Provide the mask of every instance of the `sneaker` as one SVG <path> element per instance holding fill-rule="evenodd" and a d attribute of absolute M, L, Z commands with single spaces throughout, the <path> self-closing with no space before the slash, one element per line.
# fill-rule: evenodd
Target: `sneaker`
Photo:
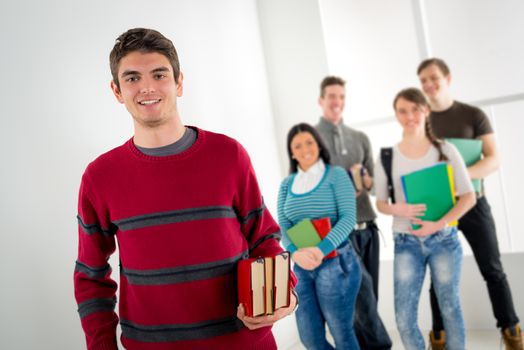
<path fill-rule="evenodd" d="M 430 349 L 433 350 L 445 350 L 445 333 L 442 329 L 442 331 L 439 331 L 439 336 L 435 338 L 435 333 L 432 331 L 430 331 L 429 336 Z"/>
<path fill-rule="evenodd" d="M 506 350 L 524 350 L 522 336 L 522 332 L 520 326 L 516 325 L 515 327 L 506 328 L 502 330 L 502 338 L 504 342 Z"/>

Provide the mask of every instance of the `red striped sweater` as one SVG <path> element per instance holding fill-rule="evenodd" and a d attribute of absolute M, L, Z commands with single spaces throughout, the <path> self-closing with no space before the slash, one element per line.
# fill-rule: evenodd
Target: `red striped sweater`
<path fill-rule="evenodd" d="M 83 176 L 79 194 L 78 218 L 79 226 L 79 248 L 74 277 L 76 301 L 89 350 L 116 349 L 116 324 L 121 323 L 123 346 L 130 350 L 205 349 L 275 349 L 275 342 L 269 327 L 250 332 L 237 318 L 236 264 L 241 258 L 270 255 L 283 251 L 279 245 L 280 230 L 264 205 L 251 163 L 246 152 L 238 142 L 225 136 L 197 129 L 197 141 L 187 150 L 177 155 L 162 157 L 147 156 L 137 150 L 132 139 L 98 158 L 88 166 Z M 120 269 L 119 316 L 114 312 L 117 284 L 110 278 L 111 270 L 107 260 L 115 250 L 117 242 L 119 247 Z"/>

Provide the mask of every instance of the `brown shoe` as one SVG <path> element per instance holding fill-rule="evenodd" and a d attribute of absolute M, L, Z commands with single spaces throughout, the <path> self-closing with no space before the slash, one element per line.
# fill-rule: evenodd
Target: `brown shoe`
<path fill-rule="evenodd" d="M 429 335 L 430 349 L 435 350 L 445 350 L 445 333 L 443 330 L 439 332 L 440 335 L 437 340 L 435 337 L 435 333 L 432 331 L 430 331 Z"/>
<path fill-rule="evenodd" d="M 507 328 L 502 331 L 503 340 L 506 348 L 506 350 L 524 350 L 522 337 L 522 333 L 521 329 L 519 325 L 515 325 L 515 331 L 510 330 L 512 329 Z"/>

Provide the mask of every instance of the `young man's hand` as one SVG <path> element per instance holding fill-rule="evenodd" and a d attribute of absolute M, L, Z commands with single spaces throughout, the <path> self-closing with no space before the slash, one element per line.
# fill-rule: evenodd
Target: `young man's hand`
<path fill-rule="evenodd" d="M 365 188 L 368 192 L 370 190 L 373 185 L 373 180 L 371 176 L 369 174 L 366 168 L 360 163 L 354 163 L 349 169 L 352 175 L 354 183 L 356 185 L 356 180 L 354 178 L 355 175 L 352 174 L 359 174 L 361 181 L 360 181 L 363 188 L 358 188 L 355 186 L 356 195 L 358 197 L 363 192 L 361 191 Z"/>
<path fill-rule="evenodd" d="M 253 330 L 264 327 L 271 326 L 276 322 L 281 319 L 289 315 L 294 311 L 297 301 L 295 294 L 292 291 L 290 294 L 290 305 L 287 307 L 283 307 L 276 310 L 273 315 L 260 316 L 256 317 L 250 317 L 245 315 L 245 311 L 242 304 L 239 305 L 237 309 L 237 316 L 244 324 L 248 329 Z"/>

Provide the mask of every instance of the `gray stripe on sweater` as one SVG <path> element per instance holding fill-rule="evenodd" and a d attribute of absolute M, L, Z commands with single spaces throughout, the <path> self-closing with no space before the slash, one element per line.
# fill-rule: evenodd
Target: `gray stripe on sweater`
<path fill-rule="evenodd" d="M 122 273 L 127 279 L 130 284 L 139 285 L 157 285 L 174 284 L 198 280 L 210 279 L 231 273 L 236 272 L 236 263 L 240 260 L 248 257 L 248 252 L 244 251 L 238 255 L 227 259 L 200 264 L 180 266 L 179 267 L 150 270 L 139 270 L 122 268 Z"/>
<path fill-rule="evenodd" d="M 249 246 L 250 251 L 255 250 L 260 244 L 269 239 L 275 239 L 278 241 L 280 241 L 282 237 L 282 235 L 280 231 L 264 236 L 256 241 L 250 248 Z"/>
<path fill-rule="evenodd" d="M 240 221 L 242 225 L 244 225 L 250 220 L 255 217 L 261 216 L 263 213 L 266 207 L 265 208 L 265 204 L 261 204 L 263 205 L 259 208 L 249 211 L 248 214 L 244 217 L 240 218 Z"/>
<path fill-rule="evenodd" d="M 154 213 L 136 216 L 115 221 L 114 223 L 119 229 L 123 231 L 142 228 L 145 227 L 182 222 L 196 220 L 200 220 L 222 218 L 235 218 L 237 217 L 233 208 L 226 206 L 210 206 L 208 207 L 190 208 L 172 211 Z"/>
<path fill-rule="evenodd" d="M 106 266 L 98 267 L 93 267 L 83 263 L 79 261 L 76 261 L 75 268 L 75 272 L 79 272 L 83 273 L 89 277 L 91 278 L 100 279 L 105 277 L 105 276 L 110 270 L 111 269 L 109 264 L 104 265 Z"/>
<path fill-rule="evenodd" d="M 114 311 L 116 303 L 116 297 L 111 298 L 98 298 L 87 300 L 79 304 L 78 305 L 78 312 L 81 319 L 91 314 L 96 312 L 107 311 Z"/>
<path fill-rule="evenodd" d="M 155 325 L 142 325 L 123 319 L 120 321 L 123 337 L 143 342 L 167 342 L 205 339 L 235 332 L 244 327 L 242 323 L 236 316 L 226 318 L 189 324 Z"/>
<path fill-rule="evenodd" d="M 107 236 L 111 236 L 115 233 L 116 229 L 117 228 L 113 227 L 109 229 L 103 229 L 98 223 L 88 224 L 84 223 L 82 219 L 78 214 L 77 216 L 77 220 L 79 225 L 86 234 L 90 235 L 98 232 L 102 233 Z"/>

